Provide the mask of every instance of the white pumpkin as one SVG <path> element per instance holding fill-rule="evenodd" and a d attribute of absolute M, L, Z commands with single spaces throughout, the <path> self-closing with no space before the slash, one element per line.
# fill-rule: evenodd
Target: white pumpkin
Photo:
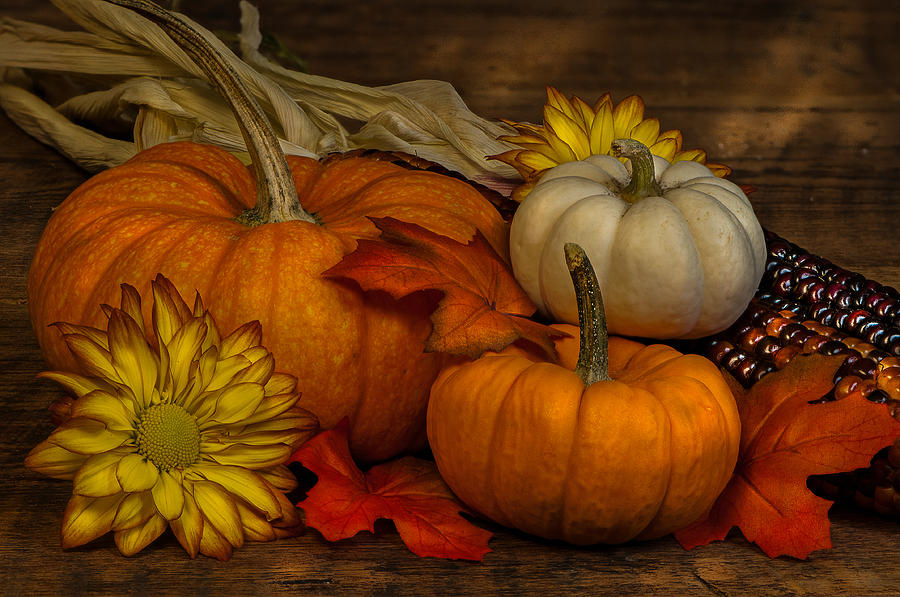
<path fill-rule="evenodd" d="M 511 224 L 510 251 L 514 275 L 543 314 L 553 320 L 578 324 L 576 299 L 564 256 L 564 245 L 569 242 L 580 244 L 593 264 L 603 292 L 609 333 L 652 338 L 696 338 L 719 332 L 733 323 L 748 305 L 762 277 L 766 260 L 765 238 L 748 198 L 736 184 L 714 176 L 710 170 L 698 162 L 681 161 L 670 164 L 633 139 L 614 141 L 618 155 L 629 158 L 629 169 L 613 156 L 594 155 L 582 161 L 565 163 L 548 170 L 519 206 Z"/>

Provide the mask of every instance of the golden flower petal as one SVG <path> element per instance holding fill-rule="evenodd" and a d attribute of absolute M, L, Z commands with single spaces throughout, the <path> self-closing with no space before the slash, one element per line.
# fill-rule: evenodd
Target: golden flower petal
<path fill-rule="evenodd" d="M 92 419 L 80 417 L 73 417 L 58 427 L 47 440 L 56 444 L 72 452 L 89 455 L 110 451 L 124 444 L 130 437 L 128 433 L 109 430 L 104 423 Z"/>
<path fill-rule="evenodd" d="M 717 163 L 711 162 L 706 162 L 705 164 L 716 177 L 722 178 L 726 177 L 732 173 L 732 168 L 724 164 Z"/>
<path fill-rule="evenodd" d="M 214 425 L 228 425 L 241 422 L 257 410 L 265 395 L 263 386 L 255 383 L 240 383 L 230 385 L 219 392 L 214 404 L 214 411 L 204 416 L 199 410 L 195 412 L 201 432 Z"/>
<path fill-rule="evenodd" d="M 590 130 L 590 145 L 591 153 L 595 155 L 606 155 L 610 153 L 612 143 L 615 139 L 615 126 L 612 109 L 609 105 L 604 103 L 596 114 Z"/>
<path fill-rule="evenodd" d="M 268 521 L 282 516 L 277 499 L 264 480 L 257 474 L 240 466 L 225 466 L 199 463 L 192 467 L 191 472 L 201 475 L 202 477 L 223 487 L 225 491 L 243 500 L 265 514 Z"/>
<path fill-rule="evenodd" d="M 220 358 L 225 359 L 244 352 L 251 347 L 261 345 L 262 341 L 262 325 L 257 321 L 253 321 L 244 324 L 236 329 L 230 334 L 222 339 L 220 347 Z"/>
<path fill-rule="evenodd" d="M 181 473 L 176 471 L 164 471 L 159 474 L 157 482 L 152 488 L 151 493 L 152 497 L 157 509 L 163 517 L 170 521 L 174 520 L 182 516 L 185 505 L 185 495 Z"/>
<path fill-rule="evenodd" d="M 669 138 L 661 138 L 661 139 L 649 147 L 651 154 L 656 155 L 665 159 L 670 162 L 674 161 L 674 156 L 677 150 L 677 143 L 675 139 Z"/>
<path fill-rule="evenodd" d="M 193 363 L 199 359 L 201 352 L 201 348 L 207 328 L 202 319 L 191 319 L 182 327 L 178 329 L 166 344 L 168 355 L 168 366 L 173 378 L 175 395 L 178 395 L 185 392 L 191 383 Z"/>
<path fill-rule="evenodd" d="M 119 550 L 123 555 L 128 556 L 136 554 L 160 536 L 167 529 L 167 522 L 161 515 L 155 515 L 142 524 L 131 528 L 114 532 L 114 539 Z"/>
<path fill-rule="evenodd" d="M 293 490 L 298 486 L 298 482 L 297 478 L 285 464 L 258 470 L 255 472 L 262 477 L 267 482 L 280 492 L 285 493 Z"/>
<path fill-rule="evenodd" d="M 626 98 L 616 105 L 613 111 L 613 115 L 615 127 L 616 138 L 622 138 L 627 137 L 633 128 L 640 123 L 643 118 L 644 110 L 644 102 L 638 95 L 633 95 Z"/>
<path fill-rule="evenodd" d="M 146 337 L 146 330 L 144 324 L 144 320 L 141 307 L 141 297 L 137 290 L 129 284 L 125 283 L 120 285 L 121 291 L 121 295 L 120 308 L 124 313 L 136 322 L 141 332 L 141 337 Z"/>
<path fill-rule="evenodd" d="M 120 460 L 128 453 L 119 451 L 111 451 L 88 457 L 74 477 L 73 493 L 88 497 L 102 497 L 112 495 L 123 491 L 116 475 L 116 468 Z"/>
<path fill-rule="evenodd" d="M 238 354 L 224 359 L 220 355 L 215 365 L 215 369 L 213 373 L 208 379 L 204 378 L 205 385 L 204 391 L 211 392 L 222 389 L 240 372 L 248 368 L 252 364 L 249 359 L 242 354 Z"/>
<path fill-rule="evenodd" d="M 582 126 L 584 131 L 590 131 L 595 117 L 595 114 L 590 105 L 589 105 L 580 98 L 576 96 L 572 98 L 572 105 L 576 113 L 580 117 L 575 119 Z"/>
<path fill-rule="evenodd" d="M 119 462 L 116 469 L 116 476 L 124 492 L 136 492 L 147 491 L 154 487 L 158 480 L 160 473 L 156 466 L 140 454 L 132 453 L 123 457 Z"/>
<path fill-rule="evenodd" d="M 184 496 L 184 506 L 180 517 L 170 521 L 170 526 L 174 534 L 181 545 L 187 551 L 191 558 L 195 558 L 199 552 L 200 548 L 201 538 L 203 534 L 204 520 L 191 493 L 185 491 Z"/>
<path fill-rule="evenodd" d="M 73 479 L 81 467 L 89 456 L 71 451 L 52 442 L 48 439 L 35 446 L 29 453 L 25 460 L 25 466 L 34 471 L 52 478 L 68 480 Z"/>
<path fill-rule="evenodd" d="M 108 350 L 83 334 L 65 334 L 64 339 L 68 347 L 85 372 L 89 375 L 101 377 L 115 383 L 123 383 L 112 363 L 110 354 Z"/>
<path fill-rule="evenodd" d="M 545 126 L 553 132 L 555 137 L 564 143 L 576 160 L 584 159 L 590 155 L 590 148 L 583 130 L 574 119 L 567 114 L 552 106 L 546 106 L 544 112 Z M 560 146 L 554 142 L 554 138 L 552 136 L 549 140 L 552 147 L 558 151 Z M 560 155 L 568 155 L 564 153 Z"/>
<path fill-rule="evenodd" d="M 254 446 L 243 444 L 232 444 L 214 453 L 207 453 L 208 458 L 220 464 L 241 466 L 253 470 L 272 466 L 284 463 L 292 452 L 291 447 L 286 445 L 270 445 Z M 201 444 L 201 451 L 203 451 L 204 444 Z"/>
<path fill-rule="evenodd" d="M 119 507 L 112 525 L 112 531 L 119 531 L 129 529 L 143 524 L 152 517 L 158 515 L 153 499 L 149 492 L 140 492 L 126 495 Z"/>
<path fill-rule="evenodd" d="M 187 320 L 192 317 L 191 311 L 171 282 L 163 276 L 159 275 L 151 284 L 154 300 L 152 314 L 153 325 L 159 344 L 168 344 L 177 330 L 181 328 Z"/>
<path fill-rule="evenodd" d="M 227 561 L 231 556 L 233 552 L 232 544 L 220 533 L 216 529 L 208 520 L 204 520 L 201 530 L 201 536 L 199 548 L 200 552 L 209 557 L 213 557 L 221 561 Z"/>
<path fill-rule="evenodd" d="M 95 390 L 101 390 L 110 393 L 114 392 L 113 387 L 100 378 L 91 378 L 73 373 L 57 371 L 40 372 L 36 377 L 52 380 L 61 385 L 67 390 L 76 396 L 81 397 Z"/>
<path fill-rule="evenodd" d="M 292 394 L 295 392 L 297 381 L 296 377 L 285 373 L 275 372 L 269 379 L 265 386 L 265 392 L 267 396 L 273 396 L 281 394 Z"/>
<path fill-rule="evenodd" d="M 257 542 L 267 542 L 277 539 L 276 534 L 271 524 L 256 510 L 250 508 L 242 502 L 236 502 L 237 508 L 244 534 L 246 540 Z"/>
<path fill-rule="evenodd" d="M 630 138 L 636 140 L 649 147 L 656 142 L 660 129 L 660 124 L 658 119 L 654 118 L 649 118 L 642 121 L 633 128 L 630 133 Z"/>
<path fill-rule="evenodd" d="M 558 165 L 560 161 L 549 158 L 535 151 L 526 150 L 518 153 L 517 160 L 527 167 L 535 171 L 541 171 Z"/>
<path fill-rule="evenodd" d="M 665 131 L 659 134 L 659 140 L 669 139 L 673 139 L 676 143 L 676 147 L 675 151 L 681 151 L 683 142 L 683 135 L 681 131 L 676 129 Z"/>
<path fill-rule="evenodd" d="M 275 362 L 274 355 L 267 353 L 264 357 L 257 360 L 248 367 L 238 373 L 232 380 L 236 383 L 253 383 L 260 384 L 263 388 L 275 370 Z"/>
<path fill-rule="evenodd" d="M 300 395 L 296 393 L 289 393 L 285 394 L 279 394 L 272 396 L 266 396 L 259 404 L 255 412 L 248 416 L 241 423 L 244 425 L 251 425 L 275 418 L 281 415 L 292 408 L 298 402 Z M 314 415 L 310 414 L 311 419 L 315 419 Z"/>
<path fill-rule="evenodd" d="M 122 494 L 98 498 L 81 496 L 76 494 L 69 500 L 63 516 L 61 536 L 63 549 L 80 546 L 102 536 L 110 530 L 119 505 L 124 498 Z"/>
<path fill-rule="evenodd" d="M 150 405 L 158 377 L 158 363 L 139 325 L 122 311 L 117 309 L 111 313 L 108 330 L 110 353 L 113 365 L 126 385 L 132 390 L 139 405 L 144 408 Z"/>
<path fill-rule="evenodd" d="M 58 329 L 63 335 L 65 341 L 65 336 L 72 335 L 79 335 L 83 336 L 105 350 L 108 350 L 108 337 L 106 331 L 93 327 L 62 322 L 51 324 Z"/>
<path fill-rule="evenodd" d="M 130 408 L 132 404 L 130 400 L 123 400 L 102 390 L 96 390 L 73 402 L 71 410 L 71 417 L 82 417 L 103 423 L 111 431 L 115 431 L 129 433 L 134 429 L 135 421 L 134 411 Z"/>
<path fill-rule="evenodd" d="M 213 527 L 234 547 L 239 547 L 243 545 L 244 538 L 240 518 L 234 501 L 227 491 L 217 484 L 209 481 L 198 481 L 193 483 L 194 495 L 197 505 L 205 520 Z"/>

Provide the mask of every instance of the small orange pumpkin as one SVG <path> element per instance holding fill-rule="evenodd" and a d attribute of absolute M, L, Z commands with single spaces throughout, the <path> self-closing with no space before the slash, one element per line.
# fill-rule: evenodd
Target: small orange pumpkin
<path fill-rule="evenodd" d="M 226 95 L 246 133 L 255 171 L 250 171 L 235 157 L 217 147 L 185 143 L 162 144 L 141 152 L 127 163 L 94 176 L 78 188 L 54 212 L 37 247 L 27 283 L 31 321 L 50 367 L 67 370 L 76 366 L 57 331 L 46 326 L 64 320 L 98 327 L 105 320 L 99 305 L 114 302 L 125 281 L 145 293 L 158 272 L 182 289 L 197 289 L 226 331 L 245 321 L 259 319 L 279 369 L 297 376 L 302 406 L 316 413 L 326 428 L 349 416 L 353 455 L 364 461 L 380 460 L 424 446 L 425 411 L 429 388 L 441 365 L 442 357 L 421 351 L 431 328 L 429 316 L 433 306 L 425 296 L 411 296 L 397 302 L 384 294 L 362 292 L 356 285 L 323 278 L 319 275 L 355 248 L 357 240 L 379 234 L 367 216 L 396 217 L 465 243 L 479 230 L 502 255 L 506 252 L 508 228 L 492 204 L 474 188 L 451 177 L 363 157 L 335 158 L 322 163 L 309 158 L 285 158 L 262 112 L 239 79 L 221 60 L 214 64 L 195 58 Z M 146 1 L 121 1 L 200 47 L 206 42 L 181 21 Z"/>
<path fill-rule="evenodd" d="M 663 536 L 695 521 L 709 509 L 730 478 L 738 455 L 740 424 L 735 401 L 722 375 L 711 361 L 696 355 L 684 355 L 665 345 L 644 345 L 618 337 L 607 338 L 599 289 L 591 267 L 579 246 L 569 244 L 565 250 L 577 291 L 581 326 L 580 341 L 569 337 L 558 344 L 561 364 L 536 361 L 536 357 L 516 347 L 446 368 L 433 385 L 428 411 L 428 438 L 442 477 L 462 501 L 491 520 L 547 539 L 560 539 L 576 544 L 612 543 Z"/>

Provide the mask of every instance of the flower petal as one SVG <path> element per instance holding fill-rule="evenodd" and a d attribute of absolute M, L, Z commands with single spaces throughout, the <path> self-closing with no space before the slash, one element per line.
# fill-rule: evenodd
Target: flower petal
<path fill-rule="evenodd" d="M 66 549 L 79 546 L 89 542 L 103 535 L 109 531 L 116 514 L 119 504 L 125 497 L 121 494 L 98 498 L 82 496 L 75 494 L 69 501 L 63 516 L 61 535 L 62 548 Z"/>
<path fill-rule="evenodd" d="M 30 451 L 25 460 L 25 466 L 34 471 L 53 478 L 69 480 L 73 478 L 89 456 L 73 452 L 49 440 L 45 440 L 36 446 Z"/>
<path fill-rule="evenodd" d="M 149 492 L 140 492 L 127 495 L 122 502 L 119 507 L 112 525 L 112 530 L 119 531 L 135 527 L 143 524 L 152 517 L 158 514 L 152 497 Z"/>
<path fill-rule="evenodd" d="M 123 382 L 112 363 L 111 356 L 108 350 L 82 334 L 66 334 L 64 339 L 70 351 L 88 375 L 104 378 L 117 383 Z"/>
<path fill-rule="evenodd" d="M 74 324 L 66 322 L 58 322 L 53 324 L 63 335 L 63 339 L 69 335 L 80 335 L 85 337 L 103 349 L 108 351 L 108 337 L 106 331 L 93 327 Z"/>
<path fill-rule="evenodd" d="M 195 500 L 199 509 L 207 521 L 234 547 L 242 546 L 244 538 L 239 515 L 233 499 L 222 487 L 215 483 L 208 481 L 198 481 L 193 484 Z"/>
<path fill-rule="evenodd" d="M 222 465 L 234 465 L 252 469 L 263 468 L 283 464 L 292 452 L 291 447 L 286 445 L 270 445 L 254 446 L 243 444 L 233 444 L 217 452 L 207 454 L 208 458 Z M 201 452 L 203 452 L 203 444 L 201 444 Z"/>
<path fill-rule="evenodd" d="M 236 383 L 242 383 L 246 382 L 260 384 L 264 387 L 275 370 L 275 362 L 274 355 L 267 352 L 265 356 L 256 360 L 248 367 L 238 373 L 232 380 Z"/>
<path fill-rule="evenodd" d="M 242 502 L 237 502 L 236 505 L 242 526 L 244 535 L 246 540 L 258 542 L 265 542 L 275 540 L 277 537 L 272 525 L 256 510 L 250 508 Z"/>
<path fill-rule="evenodd" d="M 593 121 L 590 131 L 590 150 L 592 155 L 608 155 L 611 149 L 612 142 L 615 138 L 615 125 L 611 106 L 607 103 L 602 103 Z"/>
<path fill-rule="evenodd" d="M 201 431 L 214 424 L 222 424 L 226 425 L 241 422 L 256 410 L 265 396 L 263 386 L 255 383 L 239 383 L 227 387 L 221 391 L 215 403 L 215 410 L 204 419 L 197 411 L 198 421 Z"/>
<path fill-rule="evenodd" d="M 177 396 L 186 392 L 191 383 L 192 373 L 192 366 L 199 358 L 201 354 L 201 347 L 207 330 L 206 325 L 202 319 L 190 319 L 184 326 L 178 329 L 166 345 L 168 352 L 169 366 L 174 382 L 173 392 Z"/>
<path fill-rule="evenodd" d="M 104 423 L 92 419 L 81 417 L 73 417 L 58 427 L 51 435 L 48 440 L 70 451 L 81 454 L 90 455 L 113 450 L 128 441 L 129 437 L 127 433 L 109 430 Z"/>
<path fill-rule="evenodd" d="M 82 417 L 103 423 L 111 431 L 130 433 L 134 429 L 136 423 L 133 412 L 130 407 L 131 401 L 125 402 L 121 397 L 110 394 L 102 390 L 96 390 L 73 402 L 71 411 L 72 417 Z"/>
<path fill-rule="evenodd" d="M 661 157 L 672 163 L 677 149 L 677 143 L 675 139 L 669 138 L 662 138 L 649 147 L 651 154 Z"/>
<path fill-rule="evenodd" d="M 73 493 L 88 497 L 103 497 L 122 492 L 121 486 L 116 476 L 116 467 L 126 453 L 112 451 L 88 457 L 74 478 Z"/>
<path fill-rule="evenodd" d="M 53 371 L 38 373 L 37 377 L 52 380 L 60 384 L 67 390 L 75 395 L 79 398 L 95 390 L 102 390 L 110 393 L 114 392 L 112 386 L 99 378 L 91 378 L 68 372 Z"/>
<path fill-rule="evenodd" d="M 195 558 L 199 551 L 204 525 L 204 519 L 198 508 L 194 499 L 190 492 L 184 492 L 184 506 L 180 517 L 170 521 L 170 526 L 178 541 L 187 552 L 191 558 Z"/>
<path fill-rule="evenodd" d="M 159 471 L 155 465 L 140 454 L 134 453 L 127 455 L 120 460 L 116 469 L 116 476 L 124 492 L 136 492 L 147 491 L 154 487 L 159 477 Z"/>
<path fill-rule="evenodd" d="M 659 120 L 655 118 L 649 118 L 642 121 L 631 130 L 630 137 L 649 147 L 654 144 L 657 140 L 660 128 Z"/>
<path fill-rule="evenodd" d="M 275 372 L 269 379 L 265 386 L 265 390 L 266 396 L 272 396 L 280 394 L 292 394 L 295 392 L 297 381 L 296 377 L 285 373 Z"/>
<path fill-rule="evenodd" d="M 223 360 L 221 356 L 215 366 L 214 372 L 207 382 L 204 377 L 206 384 L 205 391 L 211 392 L 219 390 L 228 385 L 236 375 L 250 366 L 251 362 L 243 354 L 239 354 L 227 358 Z"/>
<path fill-rule="evenodd" d="M 632 95 L 622 100 L 613 110 L 616 138 L 623 138 L 629 136 L 633 128 L 639 124 L 643 118 L 644 110 L 644 103 L 640 96 Z"/>
<path fill-rule="evenodd" d="M 165 471 L 160 473 L 158 481 L 152 488 L 151 493 L 156 507 L 160 514 L 170 521 L 174 520 L 182 516 L 185 505 L 185 496 L 181 473 L 169 471 Z"/>
<path fill-rule="evenodd" d="M 211 464 L 198 464 L 192 467 L 192 471 L 200 475 L 207 480 L 218 484 L 231 494 L 238 497 L 265 514 L 268 521 L 281 517 L 281 510 L 277 499 L 273 494 L 268 485 L 258 474 L 239 466 L 226 466 Z"/>
<path fill-rule="evenodd" d="M 187 320 L 191 318 L 191 311 L 170 281 L 162 275 L 158 275 L 151 285 L 154 299 L 152 311 L 152 322 L 159 344 L 167 344 L 172 338 L 178 329 L 182 327 Z"/>
<path fill-rule="evenodd" d="M 123 555 L 128 556 L 136 554 L 160 536 L 167 529 L 167 522 L 161 515 L 155 515 L 142 524 L 128 529 L 115 532 L 114 535 L 115 542 L 119 550 Z"/>
<path fill-rule="evenodd" d="M 200 529 L 201 533 L 199 548 L 200 552 L 209 557 L 213 557 L 221 561 L 227 561 L 231 557 L 233 550 L 231 543 L 227 540 L 224 537 L 208 520 L 204 520 L 204 523 Z"/>
<path fill-rule="evenodd" d="M 251 347 L 261 345 L 262 341 L 262 327 L 259 321 L 251 321 L 239 327 L 226 337 L 222 339 L 220 349 L 221 359 L 226 359 L 235 355 L 242 353 Z"/>
<path fill-rule="evenodd" d="M 573 119 L 553 106 L 546 106 L 544 110 L 545 126 L 555 134 L 549 136 L 548 141 L 561 159 L 560 161 L 571 161 L 586 158 L 589 154 L 589 147 L 585 134 Z"/>
<path fill-rule="evenodd" d="M 146 337 L 146 333 L 141 305 L 141 297 L 137 290 L 132 286 L 126 283 L 120 284 L 121 294 L 120 308 L 125 314 L 135 321 L 139 328 L 142 337 Z"/>
<path fill-rule="evenodd" d="M 122 310 L 116 309 L 111 313 L 108 330 L 111 360 L 121 379 L 134 393 L 138 403 L 144 407 L 150 406 L 158 375 L 158 360 L 152 351 L 139 325 Z"/>
<path fill-rule="evenodd" d="M 297 478 L 285 464 L 258 470 L 256 472 L 271 485 L 281 492 L 289 492 L 296 488 L 299 484 Z"/>

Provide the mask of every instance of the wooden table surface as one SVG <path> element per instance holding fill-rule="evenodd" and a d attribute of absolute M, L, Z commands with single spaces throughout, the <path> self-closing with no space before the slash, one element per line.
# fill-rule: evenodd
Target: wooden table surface
<path fill-rule="evenodd" d="M 752 199 L 762 225 L 824 257 L 885 284 L 900 287 L 900 66 L 900 11 L 881 1 L 841 2 L 836 0 L 680 2 L 482 0 L 333 2 L 329 0 L 259 1 L 263 25 L 308 61 L 311 71 L 372 86 L 424 77 L 451 81 L 473 110 L 485 116 L 539 121 L 546 83 L 591 101 L 607 90 L 617 100 L 638 92 L 666 128 L 681 128 L 688 146 L 706 148 L 713 159 L 733 166 L 732 180 L 757 187 Z M 59 525 L 72 484 L 40 477 L 22 466 L 27 451 L 51 432 L 46 406 L 61 393 L 54 384 L 34 378 L 44 365 L 27 317 L 25 279 L 31 256 L 50 213 L 87 175 L 0 115 L 0 425 L 0 458 L 3 486 L 0 496 L 0 589 L 5 594 L 124 594 L 412 593 L 485 594 L 550 592 L 636 594 L 900 595 L 898 522 L 848 508 L 832 511 L 834 549 L 815 553 L 808 561 L 770 559 L 736 533 L 720 543 L 686 552 L 670 537 L 646 543 L 584 549 L 540 541 L 498 528 L 483 564 L 419 558 L 408 552 L 392 529 L 328 545 L 314 530 L 297 539 L 245 546 L 226 564 L 202 557 L 191 561 L 173 539 L 165 537 L 133 558 L 120 557 L 110 538 L 65 553 L 59 546 Z M 214 30 L 237 30 L 238 2 L 183 1 L 187 13 Z M 69 28 L 68 20 L 46 1 L 0 0 L 1 15 Z"/>

